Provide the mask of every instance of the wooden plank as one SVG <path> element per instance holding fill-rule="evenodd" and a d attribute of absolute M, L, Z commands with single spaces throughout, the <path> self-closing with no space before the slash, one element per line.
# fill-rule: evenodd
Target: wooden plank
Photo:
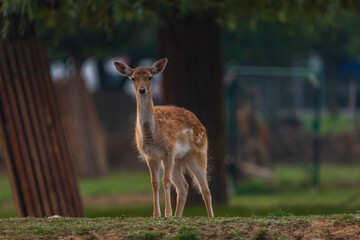
<path fill-rule="evenodd" d="M 41 71 L 41 66 L 39 60 L 39 53 L 34 47 L 33 41 L 27 41 L 27 50 L 29 50 L 29 56 L 31 56 L 31 61 L 33 64 L 33 69 L 35 69 L 36 77 L 35 79 L 36 81 L 34 88 L 39 90 L 38 95 L 44 105 L 45 123 L 49 132 L 50 136 L 51 147 L 50 148 L 55 158 L 51 160 L 51 165 L 50 172 L 55 176 L 54 181 L 57 187 L 58 200 L 60 207 L 62 216 L 71 216 L 71 214 L 68 205 L 70 198 L 68 194 L 67 195 L 68 189 L 66 182 L 64 178 L 64 173 L 62 165 L 63 160 L 61 154 L 57 138 L 57 134 L 55 131 L 55 127 L 54 118 L 51 113 L 52 106 L 50 105 L 48 97 L 47 90 L 44 84 L 43 75 Z"/>
<path fill-rule="evenodd" d="M 26 148 L 26 153 L 23 153 L 29 155 L 24 158 L 26 160 L 25 164 L 28 174 L 31 185 L 32 192 L 30 193 L 33 195 L 35 211 L 37 217 L 44 217 L 44 207 L 48 201 L 45 188 L 39 161 L 38 153 L 36 148 L 35 141 L 32 130 L 32 126 L 28 110 L 28 105 L 24 97 L 23 90 L 21 84 L 20 73 L 16 65 L 16 58 L 13 44 L 7 44 L 7 50 L 9 61 L 10 70 L 12 74 L 13 89 L 16 95 L 18 105 L 19 109 L 19 115 L 22 127 L 21 131 L 23 136 L 22 141 L 24 141 L 24 151 Z"/>
<path fill-rule="evenodd" d="M 32 104 L 33 100 L 31 96 L 27 97 L 25 91 L 30 89 L 25 87 L 23 83 L 28 83 L 28 78 L 27 80 L 26 74 L 21 74 L 21 70 L 18 66 L 16 59 L 15 44 L 8 44 L 7 49 L 10 61 L 10 67 L 13 74 L 13 79 L 15 90 L 19 104 L 20 108 L 20 113 L 24 127 L 24 130 L 29 151 L 30 155 L 30 167 L 34 177 L 35 186 L 38 192 L 33 192 L 32 194 L 39 194 L 39 202 L 36 204 L 37 208 L 41 209 L 41 215 L 37 215 L 38 217 L 49 216 L 51 211 L 50 210 L 49 197 L 47 193 L 46 181 L 42 169 L 42 164 L 40 160 L 39 154 L 38 143 L 34 133 L 34 126 L 39 126 L 35 119 L 32 119 L 32 114 L 33 116 L 35 110 Z M 24 59 L 21 56 L 20 59 Z"/>
<path fill-rule="evenodd" d="M 18 65 L 17 71 L 21 73 L 20 76 L 18 85 L 21 85 L 24 97 L 27 107 L 30 122 L 29 133 L 28 133 L 31 137 L 29 145 L 30 145 L 34 155 L 34 169 L 37 177 L 39 189 L 40 193 L 45 216 L 49 216 L 54 215 L 52 212 L 52 208 L 50 202 L 50 192 L 53 192 L 51 187 L 48 186 L 48 184 L 51 180 L 51 178 L 47 168 L 47 159 L 42 139 L 39 121 L 37 111 L 40 106 L 36 107 L 34 103 L 34 96 L 31 91 L 29 75 L 26 65 L 25 60 L 24 53 L 21 48 L 22 42 L 19 41 L 14 44 L 13 48 L 8 48 L 15 53 Z"/>
<path fill-rule="evenodd" d="M 56 126 L 57 136 L 59 137 L 59 141 L 63 156 L 64 157 L 63 162 L 66 174 L 66 178 L 70 192 L 71 200 L 70 204 L 71 210 L 73 216 L 84 216 L 83 212 L 80 195 L 78 190 L 78 186 L 75 177 L 74 169 L 73 169 L 69 151 L 67 147 L 63 126 L 59 112 L 59 107 L 56 101 L 55 97 L 55 93 L 48 69 L 49 69 L 44 47 L 43 49 L 40 44 L 36 43 L 37 50 L 40 52 L 41 65 L 44 70 L 43 72 L 46 80 L 45 83 L 48 92 L 52 98 L 50 98 L 51 109 L 53 110 L 53 115 L 56 120 Z"/>
<path fill-rule="evenodd" d="M 57 103 L 55 97 L 55 93 L 49 72 L 49 68 L 45 51 L 35 40 L 27 42 L 18 42 L 0 47 L 0 138 L 1 144 L 4 149 L 4 154 L 18 215 L 23 216 L 47 216 L 56 214 L 64 216 L 83 217 L 84 213 L 76 179 L 66 138 Z"/>
<path fill-rule="evenodd" d="M 24 199 L 26 210 L 19 212 L 24 212 L 25 216 L 35 216 L 35 213 L 33 203 L 34 200 L 31 195 L 31 183 L 28 179 L 25 168 L 24 163 L 24 155 L 22 150 L 24 143 L 19 141 L 23 138 L 23 134 L 19 134 L 21 127 L 19 122 L 19 118 L 15 99 L 13 90 L 10 83 L 10 71 L 9 73 L 7 62 L 3 48 L 3 46 L 0 46 L 0 61 L 2 72 L 2 77 L 0 80 L 0 94 L 5 120 L 7 124 L 10 137 L 10 140 L 13 151 L 15 164 L 17 170 L 19 174 L 18 175 L 21 188 L 22 198 Z"/>
<path fill-rule="evenodd" d="M 0 99 L 0 146 L 2 150 L 4 156 L 4 160 L 6 165 L 8 178 L 10 183 L 13 198 L 18 216 L 23 217 L 26 215 L 25 205 L 23 197 L 20 191 L 21 188 L 19 184 L 19 177 L 16 169 L 14 155 L 10 147 L 11 143 L 8 134 L 7 130 L 7 125 L 5 122 L 5 117 L 3 112 L 4 106 L 3 108 L 2 104 Z M 0 67 L 0 82 L 3 81 Z M 0 89 L 2 89 L 2 85 L 0 83 Z M 0 91 L 0 94 L 2 94 L 2 91 Z"/>
<path fill-rule="evenodd" d="M 44 99 L 49 105 L 50 120 L 52 124 L 52 131 L 56 134 L 54 135 L 55 145 L 55 150 L 58 156 L 58 170 L 56 170 L 60 172 L 61 180 L 63 187 L 63 191 L 60 193 L 64 194 L 66 207 L 66 216 L 77 216 L 75 211 L 73 194 L 71 185 L 70 180 L 66 166 L 66 162 L 69 160 L 66 157 L 66 148 L 63 147 L 63 143 L 61 141 L 61 134 L 64 134 L 59 129 L 58 125 L 59 117 L 55 114 L 55 110 L 56 106 L 54 103 L 54 97 L 53 93 L 49 89 L 49 84 L 52 84 L 51 79 L 47 79 L 48 70 L 49 68 L 44 67 L 40 50 L 38 47 L 38 43 L 34 41 L 30 41 L 31 48 L 34 53 L 34 61 L 39 71 L 39 85 L 43 86 Z"/>
<path fill-rule="evenodd" d="M 53 140 L 51 136 L 50 130 L 48 128 L 46 120 L 50 118 L 50 115 L 48 109 L 47 102 L 42 100 L 40 91 L 42 87 L 38 85 L 37 77 L 39 77 L 35 68 L 31 54 L 29 48 L 28 42 L 23 42 L 22 49 L 24 54 L 26 70 L 29 75 L 29 82 L 31 93 L 34 98 L 38 120 L 38 124 L 41 129 L 40 132 L 42 141 L 41 145 L 43 145 L 44 151 L 45 156 L 42 157 L 44 166 L 44 171 L 46 176 L 46 180 L 48 184 L 50 199 L 51 201 L 52 213 L 56 215 L 63 215 L 66 211 L 65 201 L 62 195 L 61 179 L 59 175 L 58 168 L 56 165 L 56 155 L 53 149 Z"/>
<path fill-rule="evenodd" d="M 35 43 L 35 48 L 39 51 L 41 58 L 40 56 L 41 65 L 44 70 L 43 72 L 45 77 L 44 83 L 49 94 L 50 105 L 53 112 L 54 119 L 56 120 L 56 126 L 59 139 L 60 146 L 64 157 L 63 161 L 65 168 L 67 178 L 71 194 L 71 215 L 80 217 L 84 216 L 84 212 L 78 187 L 77 181 L 75 177 L 75 173 L 72 164 L 69 151 L 67 147 L 64 131 L 60 116 L 58 103 L 56 101 L 55 97 L 55 93 L 51 79 L 49 71 L 49 67 L 46 55 L 45 50 L 39 43 Z"/>

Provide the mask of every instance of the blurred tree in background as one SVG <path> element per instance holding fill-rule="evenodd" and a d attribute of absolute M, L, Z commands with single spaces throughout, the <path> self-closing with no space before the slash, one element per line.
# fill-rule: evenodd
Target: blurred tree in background
<path fill-rule="evenodd" d="M 305 0 L 290 1 L 282 0 L 237 1 L 231 0 L 209 0 L 119 1 L 112 0 L 104 1 L 75 1 L 71 0 L 57 1 L 24 1 L 4 0 L 1 5 L 2 35 L 5 39 L 14 25 L 13 16 L 21 20 L 19 25 L 15 25 L 20 34 L 26 32 L 27 24 L 35 24 L 39 37 L 52 45 L 53 56 L 74 56 L 79 62 L 86 57 L 92 55 L 103 57 L 118 51 L 131 51 L 139 55 L 146 54 L 153 55 L 153 31 L 157 32 L 157 47 L 159 57 L 169 57 L 169 63 L 163 83 L 165 103 L 185 107 L 195 112 L 208 129 L 210 149 L 210 165 L 212 169 L 210 185 L 216 203 L 226 203 L 225 149 L 222 76 L 223 57 L 222 46 L 223 41 L 226 59 L 237 58 L 240 63 L 249 64 L 255 63 L 287 65 L 291 65 L 292 57 L 297 54 L 302 55 L 310 49 L 327 52 L 326 61 L 334 61 L 339 57 L 350 57 L 359 46 L 358 35 L 349 34 L 359 21 L 358 13 L 360 2 L 349 0 L 321 0 L 317 1 Z M 323 40 L 331 38 L 333 45 L 324 45 Z M 234 31 L 226 34 L 222 35 L 222 28 Z M 335 29 L 343 31 L 341 35 L 333 34 Z M 281 28 L 287 29 L 285 35 Z M 259 49 L 259 45 L 266 46 Z"/>

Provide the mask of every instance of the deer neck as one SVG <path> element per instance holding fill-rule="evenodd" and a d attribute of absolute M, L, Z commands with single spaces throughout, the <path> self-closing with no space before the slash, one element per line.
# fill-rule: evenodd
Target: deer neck
<path fill-rule="evenodd" d="M 137 103 L 137 127 L 141 134 L 146 133 L 147 136 L 149 133 L 153 134 L 154 132 L 155 127 L 154 114 L 154 106 L 151 92 L 144 96 L 142 96 L 136 95 Z"/>

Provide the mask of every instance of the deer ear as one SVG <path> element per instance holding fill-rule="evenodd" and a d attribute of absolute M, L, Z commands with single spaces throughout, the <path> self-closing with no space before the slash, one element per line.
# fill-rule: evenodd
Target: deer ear
<path fill-rule="evenodd" d="M 120 74 L 124 76 L 128 76 L 129 78 L 130 74 L 131 76 L 132 70 L 130 67 L 123 63 L 118 62 L 114 62 L 114 64 L 117 70 Z"/>
<path fill-rule="evenodd" d="M 154 63 L 153 65 L 150 69 L 153 75 L 155 75 L 161 73 L 165 68 L 167 64 L 168 60 L 167 58 L 162 58 L 164 59 L 161 59 Z"/>

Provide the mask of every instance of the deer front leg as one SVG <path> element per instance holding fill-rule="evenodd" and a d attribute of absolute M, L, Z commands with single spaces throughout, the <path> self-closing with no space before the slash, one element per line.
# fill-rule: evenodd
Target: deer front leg
<path fill-rule="evenodd" d="M 161 213 L 159 199 L 159 179 L 160 165 L 160 161 L 151 159 L 146 159 L 148 167 L 150 171 L 152 188 L 153 190 L 153 202 L 154 206 L 153 217 L 161 217 Z"/>
<path fill-rule="evenodd" d="M 174 163 L 173 159 L 171 158 L 167 158 L 169 159 L 164 159 L 163 164 L 163 183 L 165 198 L 165 217 L 170 217 L 172 216 L 171 197 L 171 181 Z"/>

